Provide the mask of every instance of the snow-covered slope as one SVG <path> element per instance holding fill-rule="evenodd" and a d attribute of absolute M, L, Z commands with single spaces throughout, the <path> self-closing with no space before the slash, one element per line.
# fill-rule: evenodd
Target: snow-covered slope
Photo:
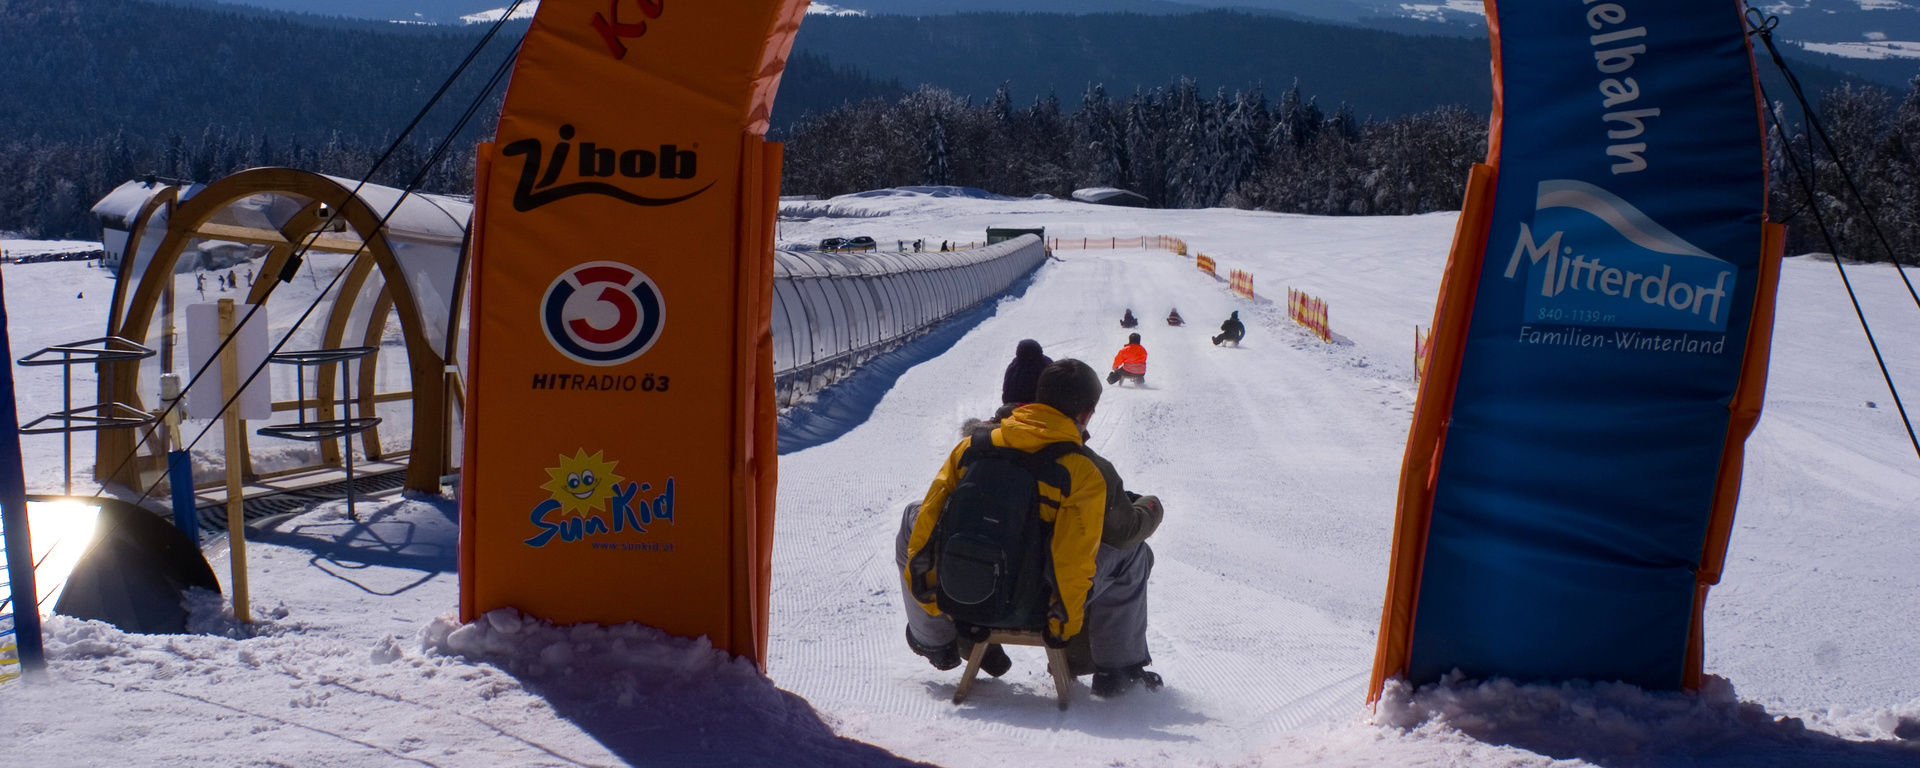
<path fill-rule="evenodd" d="M 1171 252 L 1068 249 L 999 301 L 840 386 L 808 407 L 844 422 L 832 436 L 781 456 L 769 677 L 693 642 L 634 628 L 554 628 L 505 612 L 464 627 L 445 618 L 457 601 L 451 500 L 388 498 L 362 506 L 365 523 L 348 521 L 337 504 L 267 525 L 251 547 L 257 627 L 237 628 L 214 601 L 198 605 L 201 635 L 140 637 L 57 616 L 49 622 L 52 668 L 44 684 L 0 686 L 0 754 L 26 765 L 792 765 L 1107 766 L 1782 765 L 1915 766 L 1920 757 L 1920 647 L 1911 630 L 1920 620 L 1920 472 L 1829 262 L 1796 257 L 1785 268 L 1767 412 L 1748 447 L 1747 476 L 1726 576 L 1707 604 L 1707 687 L 1699 696 L 1649 695 L 1620 686 L 1453 683 L 1412 692 L 1396 685 L 1376 714 L 1361 703 L 1384 586 L 1395 482 L 1412 398 L 1411 333 L 1428 321 L 1455 216 L 1332 219 L 1233 211 L 1137 210 L 919 188 L 807 203 L 808 217 L 780 222 L 782 243 L 867 234 L 878 240 L 978 240 L 987 226 L 1042 226 L 1063 239 L 1174 234 L 1230 269 L 1250 270 L 1263 297 L 1300 287 L 1328 300 L 1335 341 L 1326 345 L 1286 322 L 1283 303 L 1242 300 Z M 1116 318 L 1131 307 L 1151 355 L 1146 386 L 1109 389 L 1092 422 L 1093 446 L 1114 461 L 1131 487 L 1166 501 L 1167 521 L 1154 538 L 1150 643 L 1167 688 L 1099 701 L 1078 681 L 1070 711 L 1055 711 L 1038 651 L 1015 648 L 1009 676 L 980 683 L 964 707 L 948 703 L 958 672 L 937 672 L 906 650 L 890 552 L 902 505 L 922 493 L 964 419 L 990 412 L 1016 341 L 1034 337 L 1053 355 L 1104 364 L 1125 338 Z M 1890 268 L 1863 265 L 1852 272 L 1899 380 L 1920 383 L 1920 316 Z M 83 266 L 42 264 L 4 267 L 16 351 L 44 336 L 24 315 L 86 328 L 103 308 L 43 290 Z M 1250 329 L 1242 348 L 1215 348 L 1205 339 L 1236 308 Z M 29 441 L 29 475 L 43 491 L 58 443 Z M 58 391 L 29 382 L 21 410 L 41 409 Z M 1190 324 L 1172 329 L 1158 320 L 1176 306 Z"/>

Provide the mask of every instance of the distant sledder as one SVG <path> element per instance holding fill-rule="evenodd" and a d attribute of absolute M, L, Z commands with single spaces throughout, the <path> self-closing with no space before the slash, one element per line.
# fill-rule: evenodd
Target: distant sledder
<path fill-rule="evenodd" d="M 1133 333 L 1129 335 L 1128 343 L 1119 350 L 1114 359 L 1113 366 L 1106 379 L 1109 385 L 1117 385 L 1124 380 L 1132 380 L 1135 384 L 1144 386 L 1144 376 L 1146 372 L 1147 352 L 1141 344 L 1141 337 L 1139 333 Z"/>
<path fill-rule="evenodd" d="M 1230 341 L 1236 347 L 1245 335 L 1245 329 L 1238 317 L 1238 312 L 1234 311 L 1221 325 L 1221 333 L 1212 338 L 1212 343 L 1217 346 Z"/>
<path fill-rule="evenodd" d="M 1179 327 L 1184 325 L 1184 320 L 1178 312 L 1177 308 L 1173 308 L 1166 319 L 1166 321 L 1169 326 Z"/>
<path fill-rule="evenodd" d="M 1126 328 L 1135 328 L 1138 324 L 1138 320 L 1131 312 L 1130 308 L 1124 310 L 1120 323 L 1121 327 Z"/>

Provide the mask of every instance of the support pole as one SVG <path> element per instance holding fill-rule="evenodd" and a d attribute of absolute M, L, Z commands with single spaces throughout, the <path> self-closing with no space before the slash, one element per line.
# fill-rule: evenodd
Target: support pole
<path fill-rule="evenodd" d="M 234 617 L 244 623 L 251 623 L 246 562 L 243 505 L 242 463 L 234 454 L 237 446 L 243 445 L 244 421 L 237 412 L 239 405 L 236 395 L 239 386 L 238 344 L 228 343 L 221 353 L 220 361 L 223 402 L 229 404 L 221 415 L 224 425 L 227 510 Z M 218 303 L 219 330 L 221 339 L 231 339 L 234 333 L 234 301 L 222 298 Z"/>
<path fill-rule="evenodd" d="M 0 298 L 0 364 L 0 403 L 0 527 L 4 527 L 6 560 L 12 599 L 11 606 L 17 655 L 23 675 L 37 674 L 45 668 L 32 552 L 30 540 L 12 361 L 13 357 L 8 334 L 4 300 Z"/>
<path fill-rule="evenodd" d="M 71 420 L 73 411 L 71 377 L 71 365 L 63 365 L 63 414 L 67 414 L 67 430 L 63 431 L 63 495 L 72 496 L 72 441 Z M 70 359 L 72 353 L 63 353 L 63 358 Z"/>
<path fill-rule="evenodd" d="M 178 374 L 167 372 L 160 375 L 161 399 L 166 415 L 159 432 L 167 461 L 170 490 L 176 527 L 197 544 L 199 540 L 199 528 L 194 500 L 190 453 L 183 448 L 185 444 L 180 433 L 180 382 Z"/>
<path fill-rule="evenodd" d="M 162 336 L 160 354 L 160 371 L 165 372 L 174 372 L 174 355 L 176 342 L 175 299 L 175 281 L 169 280 L 161 292 Z"/>
<path fill-rule="evenodd" d="M 347 513 L 350 520 L 359 521 L 355 506 L 353 440 L 354 432 L 343 432 L 340 438 L 345 470 Z M 350 380 L 350 363 L 344 360 L 340 362 L 341 384 L 341 417 L 344 422 L 352 423 L 351 409 L 354 405 Z"/>

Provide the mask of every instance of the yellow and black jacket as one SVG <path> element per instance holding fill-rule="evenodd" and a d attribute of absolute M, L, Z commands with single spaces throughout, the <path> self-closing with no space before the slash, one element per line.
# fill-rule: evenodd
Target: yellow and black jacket
<path fill-rule="evenodd" d="M 1088 456 L 1076 452 L 1063 455 L 1057 461 L 1068 471 L 1070 494 L 1062 498 L 1060 490 L 1042 482 L 1039 489 L 1043 497 L 1059 505 L 1040 504 L 1042 518 L 1053 525 L 1051 553 L 1056 591 L 1049 612 L 1049 633 L 1060 639 L 1071 638 L 1082 630 L 1086 598 L 1092 584 L 1108 501 L 1108 490 L 1102 471 Z M 970 441 L 962 440 L 951 452 L 923 498 L 907 544 L 908 560 L 904 576 L 916 600 L 932 615 L 940 615 L 935 599 L 939 579 L 930 541 L 947 498 L 961 479 L 960 460 Z M 1073 420 L 1048 405 L 1030 404 L 1015 409 L 991 434 L 992 444 L 1032 453 L 1055 442 L 1081 443 L 1081 432 Z"/>

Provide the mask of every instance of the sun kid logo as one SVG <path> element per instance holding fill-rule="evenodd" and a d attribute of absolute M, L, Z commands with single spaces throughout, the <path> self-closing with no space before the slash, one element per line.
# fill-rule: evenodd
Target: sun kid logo
<path fill-rule="evenodd" d="M 610 53 L 616 59 L 623 59 L 629 50 L 621 39 L 634 39 L 645 35 L 648 30 L 646 21 L 622 23 L 619 15 L 620 0 L 608 0 L 609 10 L 604 14 L 595 12 L 590 24 L 600 34 Z M 663 14 L 663 0 L 637 0 L 639 11 L 645 19 L 657 19 Z"/>
<path fill-rule="evenodd" d="M 584 141 L 579 144 L 576 163 L 569 163 L 575 148 L 571 142 L 577 132 L 572 124 L 565 124 L 559 128 L 559 140 L 550 158 L 545 155 L 543 141 L 534 138 L 520 139 L 504 146 L 500 152 L 506 157 L 525 156 L 513 199 L 515 211 L 525 212 L 565 198 L 586 194 L 601 195 L 634 205 L 652 207 L 672 205 L 699 195 L 711 187 L 714 182 L 686 194 L 663 198 L 643 196 L 602 181 L 576 181 L 560 185 L 561 175 L 571 166 L 579 179 L 608 179 L 619 177 L 630 179 L 656 178 L 671 180 L 695 178 L 698 170 L 698 152 L 672 144 L 661 144 L 657 152 L 643 149 L 622 150 Z"/>
<path fill-rule="evenodd" d="M 612 366 L 627 362 L 646 352 L 660 336 L 665 314 L 660 291 L 646 273 L 620 262 L 598 261 L 582 264 L 563 273 L 550 284 L 541 303 L 541 328 L 554 348 L 572 360 L 591 366 Z"/>
<path fill-rule="evenodd" d="M 1661 226 L 1628 202 L 1599 187 L 1581 181 L 1562 179 L 1540 182 L 1533 225 L 1523 221 L 1503 277 L 1518 280 L 1522 262 L 1529 264 L 1524 319 L 1578 325 L 1600 325 L 1724 332 L 1735 275 L 1733 265 L 1698 248 Z M 1569 241 L 1601 246 L 1602 253 L 1576 253 Z M 1609 230 L 1625 242 L 1609 243 Z"/>
<path fill-rule="evenodd" d="M 588 537 L 615 534 L 631 529 L 638 534 L 647 533 L 645 526 L 657 521 L 674 522 L 674 478 L 667 478 L 664 488 L 650 498 L 640 499 L 639 494 L 654 490 L 650 483 L 621 483 L 625 478 L 615 473 L 618 461 L 606 461 L 601 450 L 589 456 L 580 448 L 573 457 L 559 456 L 559 467 L 546 468 L 550 480 L 539 487 L 550 492 L 552 497 L 539 503 L 531 512 L 530 521 L 541 532 L 525 540 L 526 545 L 537 548 L 546 546 L 556 538 L 563 542 L 576 542 Z M 548 519 L 556 513 L 560 513 L 559 519 Z"/>

